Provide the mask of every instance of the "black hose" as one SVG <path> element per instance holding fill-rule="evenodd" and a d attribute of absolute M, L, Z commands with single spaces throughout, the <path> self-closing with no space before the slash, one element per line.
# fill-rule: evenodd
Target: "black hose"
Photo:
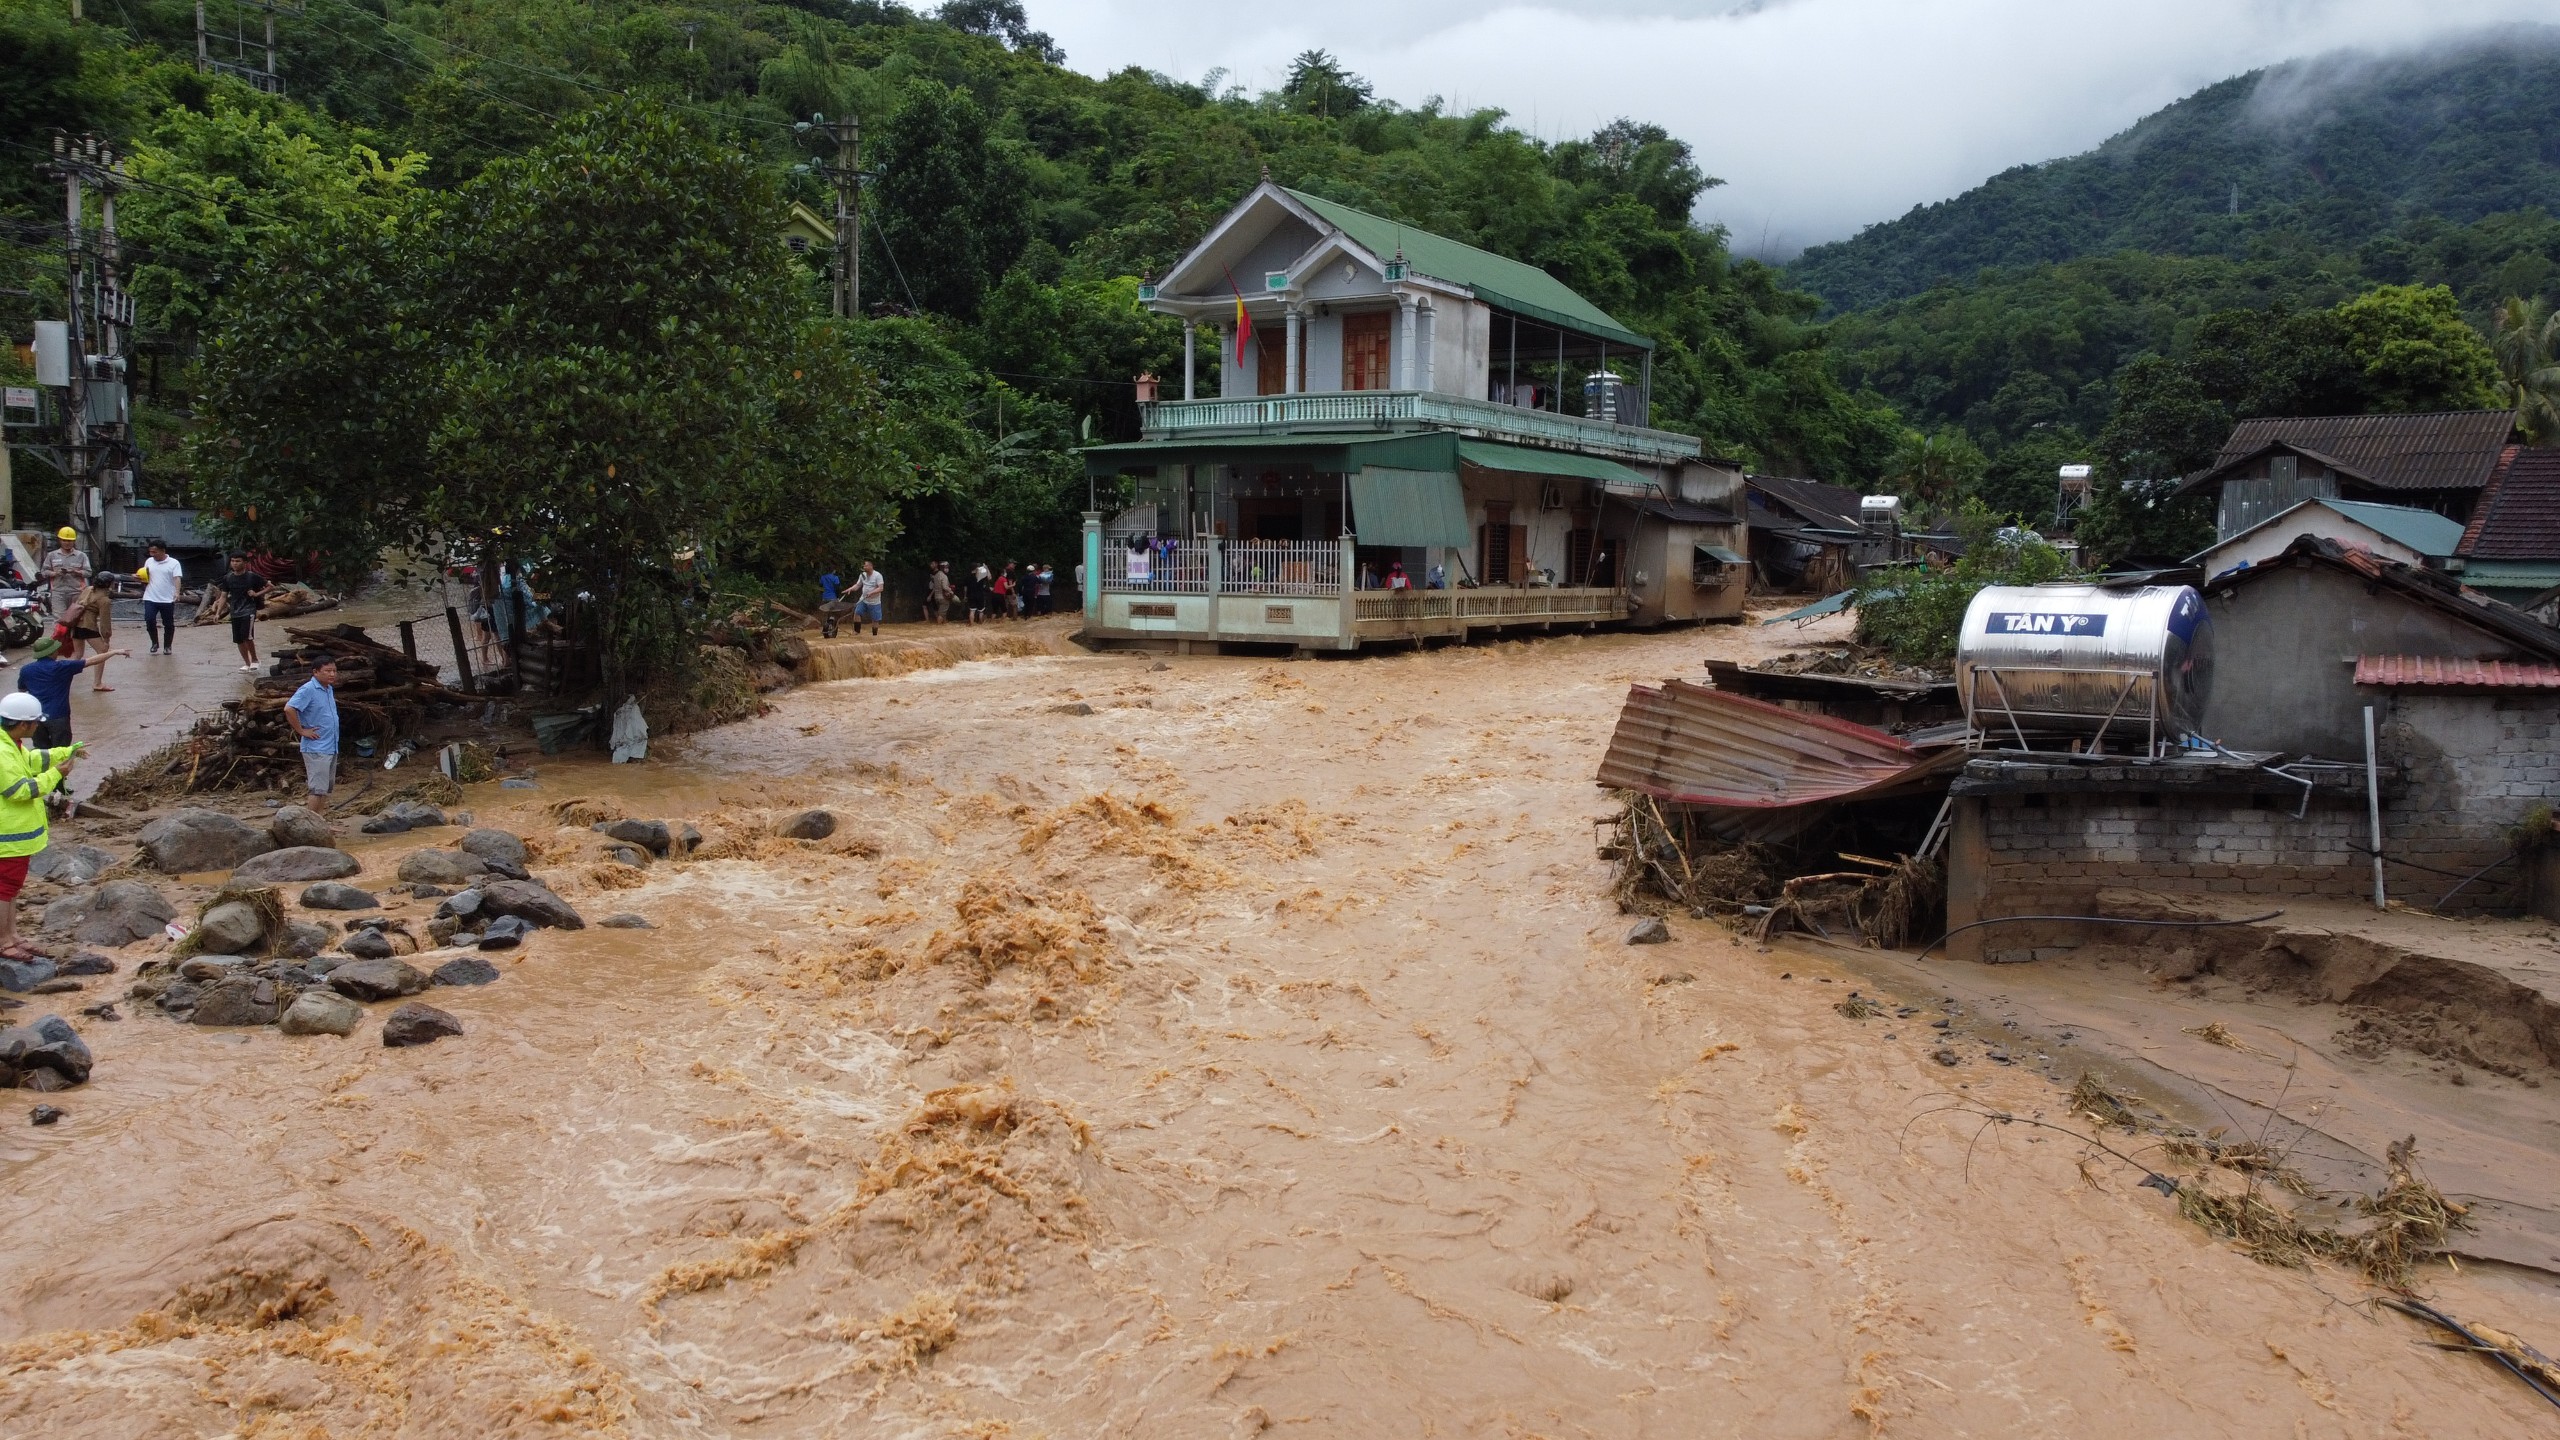
<path fill-rule="evenodd" d="M 2381 857 L 2385 863 L 2453 879 L 2466 879 L 2462 873 L 2411 862 L 2383 851 Z M 2474 879 L 2501 864 L 2507 863 L 2518 857 L 2512 852 L 2469 876 Z M 2378 853 L 2369 847 L 2348 840 L 2345 847 L 2360 855 L 2370 857 Z"/>
<path fill-rule="evenodd" d="M 2453 1317 L 2422 1303 L 2387 1296 L 2382 1298 L 2383 1304 L 2401 1312 L 2449 1330 L 2466 1342 L 2466 1347 L 2491 1359 L 2521 1380 L 2538 1395 L 2559 1408 L 2560 1398 L 2503 1350 L 2486 1342 Z"/>
<path fill-rule="evenodd" d="M 1971 922 L 1951 928 L 1920 951 L 1914 960 L 1925 960 L 1929 953 L 1954 935 L 1970 929 L 1999 924 L 2037 921 L 2112 924 L 2162 928 L 2216 928 L 2258 924 L 2281 916 L 2286 912 L 2280 909 L 2260 916 L 2238 919 L 2192 920 L 2149 919 L 2079 915 L 2025 915 L 1998 917 Z"/>
<path fill-rule="evenodd" d="M 2512 851 L 2507 855 L 2486 865 L 2460 880 L 2430 907 L 2432 913 L 2441 913 L 2443 905 L 2463 889 L 2500 866 L 2520 858 L 2520 853 Z"/>

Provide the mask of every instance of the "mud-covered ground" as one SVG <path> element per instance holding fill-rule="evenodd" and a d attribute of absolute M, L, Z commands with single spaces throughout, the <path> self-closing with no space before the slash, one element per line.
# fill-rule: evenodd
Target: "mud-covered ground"
<path fill-rule="evenodd" d="M 589 914 L 638 909 L 659 929 L 538 934 L 485 989 L 436 993 L 468 1033 L 426 1048 L 182 1027 L 150 1012 L 84 1028 L 99 1061 L 58 1127 L 0 1126 L 0 1415 L 11 1430 L 62 1436 L 456 1434 L 1087 1436 L 2548 1435 L 2554 1416 L 2515 1381 L 2372 1306 L 2357 1275 L 2256 1264 L 2062 1133 L 1986 1125 L 1953 1105 L 2066 1120 L 2064 1086 L 2031 1068 L 1931 1060 L 1935 986 L 1886 993 L 1921 1013 L 1854 1020 L 1834 1007 L 1873 976 L 1680 919 L 1670 945 L 1628 947 L 1593 848 L 1594 768 L 1625 685 L 1805 641 L 1781 627 L 1557 640 L 1347 662 L 1069 655 L 992 660 L 792 691 L 768 717 L 667 748 L 646 767 L 546 764 L 534 792 L 472 787 L 476 818 L 527 832 L 540 870 Z M 2435 1264 L 2418 1281 L 2445 1308 L 2560 1347 L 2560 1299 L 2535 1271 Z M 607 813 L 694 820 L 707 835 L 698 857 L 639 870 L 604 863 L 585 821 Z M 768 838 L 771 821 L 818 804 L 845 823 L 816 845 Z M 418 836 L 349 845 L 382 871 Z"/>

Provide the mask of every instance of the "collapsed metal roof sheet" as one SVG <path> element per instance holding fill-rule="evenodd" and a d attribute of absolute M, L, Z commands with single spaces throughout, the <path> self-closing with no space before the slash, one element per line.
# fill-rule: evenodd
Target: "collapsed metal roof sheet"
<path fill-rule="evenodd" d="M 2560 689 L 2560 665 L 2422 656 L 2365 655 L 2358 659 L 2353 683 L 2388 688 Z"/>
<path fill-rule="evenodd" d="M 1599 784 L 1681 804 L 1742 810 L 1773 810 L 1883 797 L 1959 769 L 1966 755 L 1960 747 L 1931 752 L 1867 727 L 1673 680 L 1658 686 L 1632 686 L 1598 775 Z"/>

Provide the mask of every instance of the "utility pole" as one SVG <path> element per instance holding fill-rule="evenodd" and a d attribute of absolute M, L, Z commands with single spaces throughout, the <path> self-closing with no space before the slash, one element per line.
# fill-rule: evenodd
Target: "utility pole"
<path fill-rule="evenodd" d="M 841 318 L 857 317 L 860 312 L 859 242 L 861 185 L 860 158 L 860 126 L 858 116 L 830 122 L 821 114 L 794 125 L 796 133 L 823 132 L 833 139 L 836 149 L 834 163 L 811 161 L 792 167 L 794 172 L 831 178 L 835 188 L 834 230 L 836 251 L 832 295 L 832 313 Z"/>
<path fill-rule="evenodd" d="M 82 532 L 93 557 L 104 558 L 100 530 L 108 502 L 125 500 L 131 477 L 126 335 L 134 320 L 133 300 L 120 284 L 115 201 L 122 179 L 119 158 L 93 135 L 73 140 L 57 133 L 49 171 L 62 179 L 66 186 L 67 356 L 64 459 L 72 490 L 72 525 Z M 99 192 L 101 224 L 95 247 L 90 244 L 86 221 L 86 191 L 93 187 Z"/>

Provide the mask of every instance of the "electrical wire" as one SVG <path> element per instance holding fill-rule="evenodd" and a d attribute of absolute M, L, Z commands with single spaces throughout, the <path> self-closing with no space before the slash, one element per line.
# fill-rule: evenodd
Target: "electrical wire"
<path fill-rule="evenodd" d="M 2023 915 L 1998 917 L 1970 922 L 1950 929 L 1924 947 L 1914 960 L 1925 960 L 1930 952 L 1955 935 L 1968 930 L 1999 924 L 2043 921 L 2125 925 L 2161 928 L 2224 928 L 2258 924 L 2280 917 L 2286 912 L 2280 909 L 2259 916 L 2237 919 L 2193 920 L 2151 919 L 2081 915 Z"/>

